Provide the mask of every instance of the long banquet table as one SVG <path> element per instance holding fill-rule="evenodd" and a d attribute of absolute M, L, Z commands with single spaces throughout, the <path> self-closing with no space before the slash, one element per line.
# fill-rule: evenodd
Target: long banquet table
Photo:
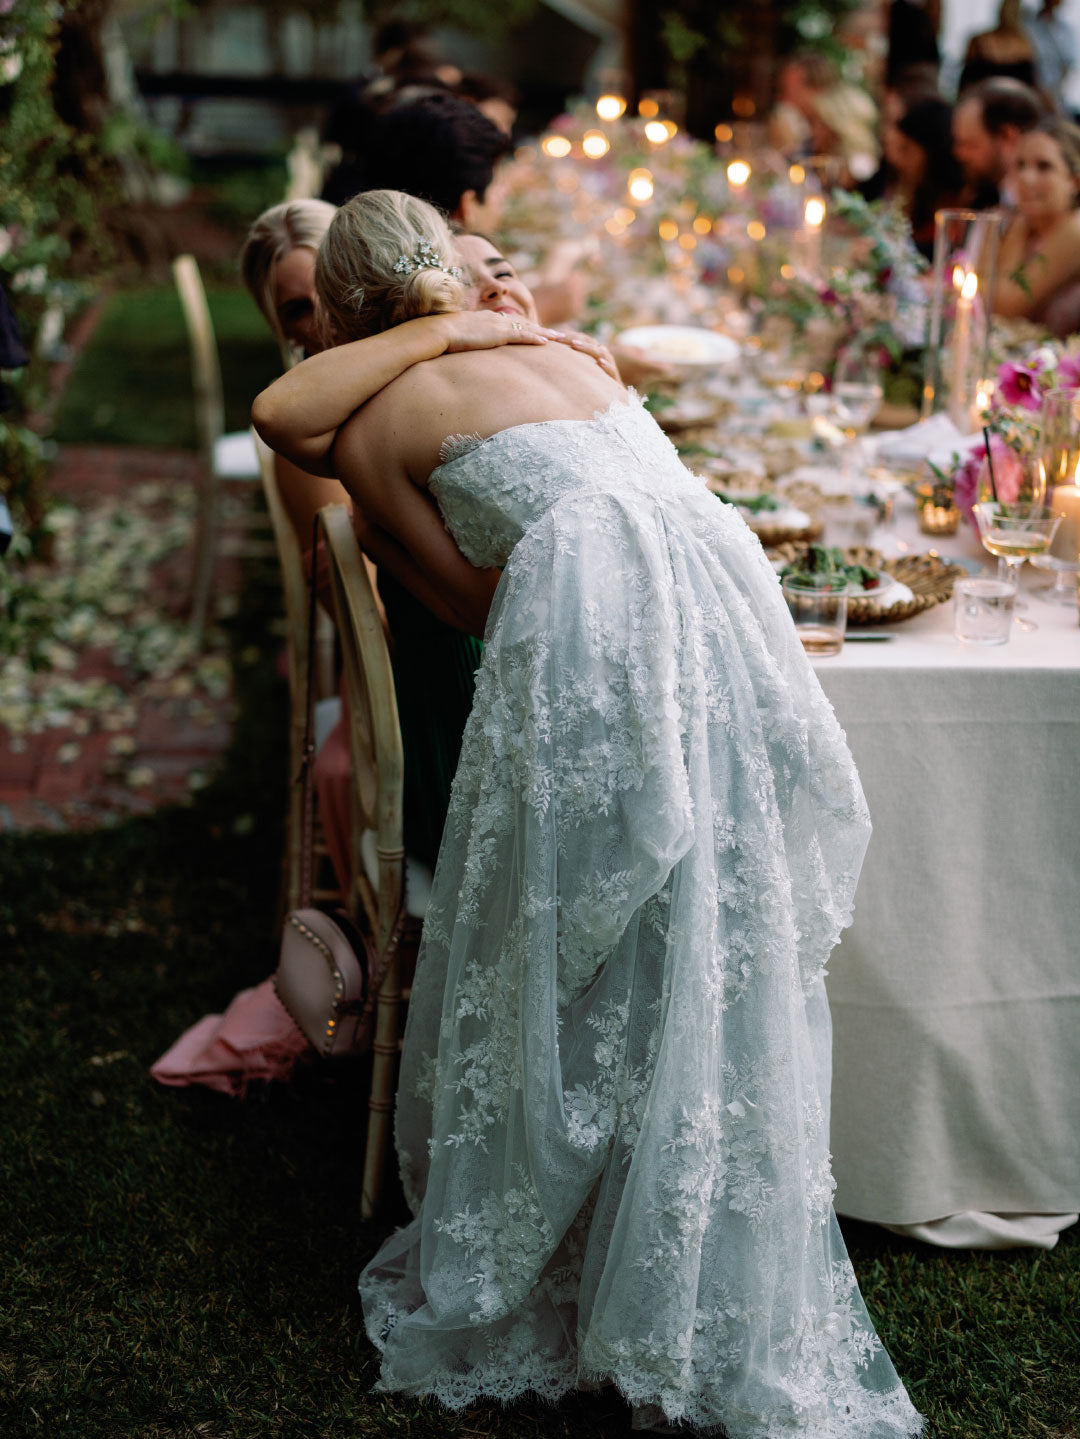
<path fill-rule="evenodd" d="M 855 920 L 831 960 L 828 987 L 834 1025 L 832 1141 L 839 1213 L 905 1227 L 972 1210 L 1000 1214 L 1075 1214 L 1080 1208 L 1080 875 L 1080 625 L 1075 611 L 1028 597 L 1035 633 L 1013 628 L 1009 644 L 993 648 L 961 644 L 953 638 L 951 602 L 880 632 L 894 635 L 885 643 L 848 643 L 840 655 L 815 662 L 817 673 L 848 735 L 871 810 L 874 832 L 857 895 Z M 902 518 L 883 544 L 925 550 L 933 545 Z M 935 544 L 940 551 L 974 559 L 982 553 L 969 533 Z"/>

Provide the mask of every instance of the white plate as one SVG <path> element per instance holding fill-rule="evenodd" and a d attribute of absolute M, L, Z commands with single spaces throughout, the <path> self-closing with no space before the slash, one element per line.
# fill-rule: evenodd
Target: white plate
<path fill-rule="evenodd" d="M 621 332 L 616 339 L 619 344 L 641 349 L 655 362 L 682 366 L 705 367 L 731 364 L 739 356 L 739 346 L 728 337 L 700 327 L 673 325 L 652 325 L 632 328 Z"/>

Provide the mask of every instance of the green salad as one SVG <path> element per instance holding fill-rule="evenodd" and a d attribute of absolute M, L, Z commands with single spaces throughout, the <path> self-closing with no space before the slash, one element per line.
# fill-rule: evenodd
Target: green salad
<path fill-rule="evenodd" d="M 850 587 L 870 591 L 882 586 L 883 578 L 880 572 L 861 564 L 852 564 L 845 561 L 842 549 L 814 544 L 809 546 L 805 557 L 800 562 L 787 564 L 780 572 L 781 579 L 792 575 L 805 573 L 842 575 Z"/>

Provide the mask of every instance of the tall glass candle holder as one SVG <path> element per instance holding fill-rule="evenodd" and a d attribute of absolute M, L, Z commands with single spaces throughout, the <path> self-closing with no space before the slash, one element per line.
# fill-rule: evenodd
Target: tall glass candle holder
<path fill-rule="evenodd" d="M 984 213 L 965 210 L 938 210 L 936 217 L 933 280 L 922 412 L 924 418 L 945 411 L 961 433 L 968 434 L 980 428 L 986 400 L 987 353 L 997 264 L 1000 216 L 993 212 Z"/>
<path fill-rule="evenodd" d="M 1076 588 L 1080 572 L 1080 390 L 1053 389 L 1044 395 L 1036 455 L 1045 472 L 1047 485 L 1046 504 L 1061 518 L 1048 552 L 1038 557 L 1037 567 L 1055 574 L 1054 584 L 1042 591 L 1042 598 L 1072 607 L 1078 602 Z"/>

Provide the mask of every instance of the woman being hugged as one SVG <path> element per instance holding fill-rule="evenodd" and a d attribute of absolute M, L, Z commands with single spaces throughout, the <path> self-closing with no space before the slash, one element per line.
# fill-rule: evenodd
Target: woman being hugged
<path fill-rule="evenodd" d="M 1026 318 L 1046 325 L 1061 337 L 1080 329 L 1080 211 L 1077 207 L 1080 196 L 1080 129 L 1066 121 L 1050 116 L 1020 138 L 1016 166 L 1017 210 L 1000 244 L 994 312 L 1006 318 Z"/>
<path fill-rule="evenodd" d="M 589 357 L 551 343 L 444 355 L 408 369 L 343 426 L 333 454 L 340 477 L 377 530 L 378 560 L 444 617 L 484 634 L 485 646 L 428 910 L 405 1036 L 395 1138 L 413 1221 L 384 1243 L 359 1280 L 368 1333 L 382 1353 L 381 1386 L 461 1408 L 484 1396 L 560 1395 L 612 1381 L 636 1408 L 638 1424 L 683 1422 L 738 1438 L 907 1439 L 921 1424 L 870 1326 L 831 1209 L 828 1139 L 829 1027 L 822 968 L 849 915 L 869 826 L 853 762 L 792 626 L 772 570 L 746 524 L 691 475 L 643 407 Z M 317 259 L 318 291 L 340 338 L 358 338 L 465 302 L 449 233 L 435 210 L 391 191 L 358 196 L 335 219 Z"/>

